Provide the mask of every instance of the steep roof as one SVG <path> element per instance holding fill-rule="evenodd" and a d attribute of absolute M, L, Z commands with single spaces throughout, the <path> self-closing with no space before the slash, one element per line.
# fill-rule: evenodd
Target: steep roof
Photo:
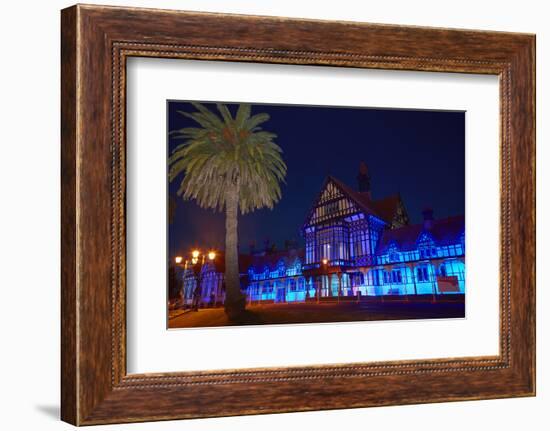
<path fill-rule="evenodd" d="M 239 271 L 241 274 L 245 273 L 250 266 L 252 261 L 253 256 L 245 254 L 239 254 L 238 259 L 239 267 Z M 214 259 L 214 264 L 216 272 L 225 273 L 225 253 L 217 251 L 215 261 Z"/>
<path fill-rule="evenodd" d="M 354 201 L 360 208 L 369 213 L 383 219 L 376 209 L 372 202 L 366 194 L 356 191 L 344 183 L 331 175 L 327 178 L 335 184 L 340 188 L 342 192 Z"/>
<path fill-rule="evenodd" d="M 298 258 L 303 262 L 305 255 L 304 249 L 291 249 L 289 250 L 284 250 L 262 254 L 257 254 L 253 255 L 249 254 L 239 254 L 238 258 L 239 266 L 239 272 L 241 275 L 247 273 L 248 269 L 252 266 L 258 271 L 261 271 L 266 265 L 270 271 L 275 270 L 280 260 L 282 259 L 287 267 L 295 262 L 296 258 Z M 219 273 L 225 273 L 225 252 L 217 252 L 216 257 L 214 261 L 215 271 Z"/>
<path fill-rule="evenodd" d="M 437 245 L 445 245 L 455 243 L 459 241 L 461 235 L 464 231 L 465 224 L 463 215 L 450 217 L 443 219 L 433 220 L 431 228 L 426 230 L 423 223 L 419 224 L 404 226 L 400 228 L 384 231 L 377 248 L 377 253 L 384 253 L 392 242 L 396 243 L 401 251 L 412 250 L 416 248 L 417 240 L 423 232 L 429 233 L 435 241 Z"/>
<path fill-rule="evenodd" d="M 395 194 L 382 199 L 376 200 L 371 201 L 374 207 L 383 220 L 387 221 L 388 223 L 392 222 L 398 210 L 399 206 L 401 202 L 400 194 Z M 361 193 L 366 199 L 370 199 L 365 193 Z"/>
<path fill-rule="evenodd" d="M 286 266 L 288 266 L 294 262 L 297 258 L 303 261 L 305 255 L 303 248 L 298 249 L 282 250 L 263 254 L 251 255 L 248 267 L 253 266 L 255 269 L 260 270 L 267 266 L 271 270 L 275 269 L 279 261 L 283 260 Z"/>
<path fill-rule="evenodd" d="M 401 198 L 399 194 L 395 194 L 381 199 L 375 200 L 371 199 L 368 193 L 356 191 L 341 181 L 331 176 L 327 177 L 334 182 L 338 187 L 364 210 L 374 215 L 388 223 L 392 223 L 401 202 Z"/>

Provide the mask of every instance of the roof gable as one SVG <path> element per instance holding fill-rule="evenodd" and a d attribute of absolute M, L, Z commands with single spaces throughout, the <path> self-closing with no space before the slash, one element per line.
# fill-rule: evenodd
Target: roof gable
<path fill-rule="evenodd" d="M 371 199 L 370 194 L 365 192 L 360 192 L 353 189 L 333 176 L 328 176 L 325 180 L 318 196 L 308 214 L 305 221 L 304 226 L 320 223 L 314 219 L 314 213 L 316 208 L 331 201 L 335 201 L 339 199 L 347 199 L 350 203 L 349 207 L 355 207 L 357 212 L 362 212 L 374 216 L 384 222 L 392 228 L 407 225 L 409 220 L 407 212 L 400 195 L 398 194 L 392 195 L 382 199 L 376 200 Z"/>
<path fill-rule="evenodd" d="M 372 208 L 380 218 L 390 225 L 392 228 L 396 227 L 400 227 L 408 224 L 409 220 L 408 214 L 400 195 L 398 193 L 381 199 L 373 200 L 368 192 L 356 192 L 364 203 L 366 205 Z"/>
<path fill-rule="evenodd" d="M 375 216 L 381 218 L 374 206 L 366 194 L 361 192 L 356 191 L 339 180 L 329 175 L 330 182 L 331 181 L 349 198 L 355 202 L 363 211 L 367 213 Z"/>
<path fill-rule="evenodd" d="M 357 193 L 333 177 L 329 176 L 325 181 L 317 198 L 314 202 L 305 220 L 304 227 L 311 225 L 319 224 L 361 212 L 370 213 L 374 213 L 370 208 L 366 207 L 360 199 L 357 199 Z"/>
<path fill-rule="evenodd" d="M 384 253 L 390 248 L 391 244 L 396 243 L 399 249 L 403 251 L 412 250 L 417 248 L 418 242 L 424 234 L 428 235 L 434 241 L 436 245 L 446 245 L 458 243 L 462 240 L 462 236 L 464 232 L 464 216 L 460 215 L 442 219 L 434 220 L 430 229 L 426 231 L 422 223 L 418 224 L 405 226 L 400 228 L 389 230 L 385 230 L 378 244 L 377 253 Z"/>

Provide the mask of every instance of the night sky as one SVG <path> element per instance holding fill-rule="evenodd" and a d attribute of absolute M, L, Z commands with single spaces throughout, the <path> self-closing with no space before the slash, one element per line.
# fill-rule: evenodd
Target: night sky
<path fill-rule="evenodd" d="M 286 183 L 282 185 L 282 198 L 273 210 L 263 209 L 239 217 L 239 242 L 241 252 L 247 253 L 252 241 L 260 248 L 267 238 L 279 248 L 283 247 L 285 239 L 294 239 L 303 244 L 300 230 L 326 176 L 331 174 L 356 190 L 359 161 L 364 160 L 369 168 L 372 196 L 377 199 L 400 192 L 412 223 L 421 222 L 421 210 L 427 206 L 433 207 L 435 219 L 464 213 L 465 192 L 465 112 L 374 109 L 369 108 L 317 107 L 297 105 L 272 105 L 252 104 L 252 114 L 266 111 L 272 118 L 262 125 L 263 129 L 277 134 L 276 143 L 283 149 L 283 158 L 288 168 Z M 201 209 L 193 201 L 184 201 L 176 195 L 182 176 L 169 184 L 169 193 L 178 199 L 174 221 L 169 227 L 169 256 L 184 254 L 194 247 L 224 249 L 224 215 Z M 168 114 L 168 131 L 185 127 L 199 127 L 194 121 L 183 116 L 175 111 L 195 112 L 192 104 L 170 100 L 167 104 Z M 170 153 L 182 140 L 168 139 L 168 149 Z M 227 103 L 232 113 L 236 112 L 237 106 Z M 204 104 L 214 111 L 216 105 Z"/>

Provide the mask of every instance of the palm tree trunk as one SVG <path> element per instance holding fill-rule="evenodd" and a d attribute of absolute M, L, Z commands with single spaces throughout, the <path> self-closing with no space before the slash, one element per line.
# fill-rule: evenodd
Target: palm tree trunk
<path fill-rule="evenodd" d="M 225 278 L 226 286 L 225 311 L 230 319 L 236 319 L 245 307 L 245 298 L 241 291 L 240 287 L 238 257 L 238 200 L 239 196 L 238 185 L 228 188 L 226 199 L 226 215 L 225 226 L 226 230 L 225 245 Z"/>

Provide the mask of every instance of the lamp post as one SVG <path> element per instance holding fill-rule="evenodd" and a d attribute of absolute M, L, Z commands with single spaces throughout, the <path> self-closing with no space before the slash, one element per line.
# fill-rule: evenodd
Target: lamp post
<path fill-rule="evenodd" d="M 181 267 L 183 262 L 184 286 L 188 267 L 191 264 L 196 283 L 195 289 L 193 290 L 192 297 L 192 309 L 198 312 L 202 290 L 202 270 L 206 259 L 212 263 L 216 257 L 216 252 L 212 250 L 203 254 L 199 249 L 195 249 L 190 252 L 191 260 L 185 259 L 181 256 L 175 256 L 174 261 L 177 266 Z"/>
<path fill-rule="evenodd" d="M 198 311 L 201 300 L 202 292 L 202 271 L 207 257 L 210 262 L 212 262 L 216 259 L 216 254 L 213 250 L 206 253 L 201 253 L 201 250 L 196 249 L 191 252 L 192 257 L 191 262 L 193 266 L 193 272 L 195 276 L 196 280 L 196 286 L 193 293 L 193 302 L 192 307 L 194 311 Z"/>
<path fill-rule="evenodd" d="M 214 307 L 216 303 L 217 299 L 217 292 L 218 286 L 217 281 L 216 279 L 215 289 L 216 289 L 214 293 L 210 292 L 210 302 L 212 307 Z M 209 251 L 207 254 L 207 258 L 210 263 L 213 264 L 216 257 L 216 253 L 213 251 Z M 215 272 L 215 267 L 214 269 L 214 274 Z"/>
<path fill-rule="evenodd" d="M 330 284 L 328 276 L 328 260 L 327 258 L 323 258 L 322 261 L 323 272 L 326 278 L 327 282 L 327 297 L 329 292 L 330 286 Z M 319 304 L 320 300 L 320 289 L 318 292 L 318 296 L 317 301 Z M 321 282 L 321 288 L 322 286 L 323 282 L 322 284 Z"/>

